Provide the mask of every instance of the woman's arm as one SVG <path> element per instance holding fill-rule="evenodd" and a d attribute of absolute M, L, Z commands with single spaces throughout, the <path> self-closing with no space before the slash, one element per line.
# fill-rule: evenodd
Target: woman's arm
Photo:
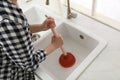
<path fill-rule="evenodd" d="M 45 50 L 47 53 L 47 55 L 51 53 L 57 49 L 58 48 L 62 46 L 63 44 L 63 39 L 61 35 L 59 34 L 55 35 L 52 37 L 51 43 L 45 48 Z"/>
<path fill-rule="evenodd" d="M 42 31 L 42 24 L 32 24 L 34 25 L 30 25 L 30 29 L 31 33 L 33 33 L 37 32 Z"/>
<path fill-rule="evenodd" d="M 62 46 L 63 44 L 63 40 L 61 36 L 62 35 L 54 35 L 52 38 L 51 43 L 43 50 L 38 50 L 35 52 L 33 53 L 35 54 L 32 54 L 33 65 L 33 69 L 36 69 L 38 64 L 40 63 L 38 62 L 43 62 L 41 61 L 45 60 L 47 54 L 48 56 L 50 54 L 58 48 Z"/>
<path fill-rule="evenodd" d="M 52 17 L 48 17 L 42 24 L 34 24 L 30 25 L 30 29 L 31 33 L 33 33 L 41 31 L 45 31 L 51 28 L 55 27 L 55 22 L 53 18 Z"/>

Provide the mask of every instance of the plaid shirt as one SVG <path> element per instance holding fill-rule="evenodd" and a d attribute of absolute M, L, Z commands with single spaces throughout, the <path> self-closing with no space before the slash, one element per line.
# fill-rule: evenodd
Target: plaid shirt
<path fill-rule="evenodd" d="M 37 69 L 39 62 L 45 60 L 46 54 L 44 50 L 33 51 L 33 46 L 31 40 L 30 32 L 29 29 L 29 25 L 27 21 L 27 20 L 23 14 L 21 9 L 19 8 L 14 4 L 9 1 L 11 0 L 0 0 L 0 80 L 35 80 L 34 75 L 34 70 Z"/>

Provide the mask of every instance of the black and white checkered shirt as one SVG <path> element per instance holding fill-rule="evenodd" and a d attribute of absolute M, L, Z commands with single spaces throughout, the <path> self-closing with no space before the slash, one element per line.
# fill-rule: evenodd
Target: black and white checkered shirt
<path fill-rule="evenodd" d="M 35 80 L 34 75 L 34 70 L 37 69 L 39 62 L 45 60 L 46 54 L 44 50 L 39 50 L 35 52 L 33 50 L 33 46 L 31 40 L 30 32 L 29 29 L 29 25 L 27 21 L 27 20 L 23 14 L 21 9 L 16 6 L 16 5 L 11 3 L 10 0 L 0 0 L 0 80 Z"/>

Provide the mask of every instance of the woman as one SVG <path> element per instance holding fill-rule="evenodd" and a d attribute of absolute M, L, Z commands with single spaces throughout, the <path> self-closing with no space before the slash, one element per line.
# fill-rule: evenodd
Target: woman
<path fill-rule="evenodd" d="M 55 23 L 53 18 L 49 17 L 41 24 L 37 24 L 31 25 L 28 24 L 27 20 L 23 14 L 21 9 L 19 8 L 17 4 L 17 0 L 0 0 L 0 80 L 35 80 L 34 73 L 35 69 L 37 69 L 39 63 L 46 59 L 46 55 L 47 55 L 51 53 L 58 48 L 63 45 L 63 41 L 61 36 L 59 35 L 54 35 L 51 42 L 45 49 L 41 49 L 35 52 L 33 50 L 33 46 L 31 41 L 31 37 L 30 34 L 35 32 L 48 30 L 49 29 L 53 27 L 51 26 L 55 26 Z"/>

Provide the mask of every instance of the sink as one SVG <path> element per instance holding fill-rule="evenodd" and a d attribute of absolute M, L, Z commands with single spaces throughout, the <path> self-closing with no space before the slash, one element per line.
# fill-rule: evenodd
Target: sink
<path fill-rule="evenodd" d="M 54 14 L 49 10 L 51 9 L 46 9 L 47 7 L 45 9 L 45 5 L 44 7 L 40 6 L 36 6 L 38 5 L 34 6 L 32 5 L 27 8 L 28 9 L 23 10 L 24 13 L 27 18 L 29 23 L 32 24 L 40 23 L 44 21 L 46 17 L 44 16 L 46 15 L 51 16 L 56 18 L 58 16 Z"/>
<path fill-rule="evenodd" d="M 64 68 L 59 64 L 58 60 L 61 54 L 62 53 L 60 49 L 58 49 L 54 52 L 48 56 L 47 57 L 45 61 L 40 64 L 41 68 L 50 76 L 53 78 L 50 80 L 75 80 L 88 66 L 97 56 L 102 50 L 105 47 L 106 43 L 106 42 L 97 36 L 84 29 L 80 28 L 82 29 L 77 28 L 73 25 L 68 24 L 67 22 L 63 22 L 57 27 L 56 28 L 57 32 L 62 35 L 62 36 L 64 40 L 64 46 L 66 50 L 67 51 L 72 52 L 76 59 L 76 61 L 75 65 L 69 68 Z M 49 33 L 34 44 L 35 50 L 37 50 L 41 48 L 45 48 L 51 41 L 51 36 L 53 35 L 50 31 Z M 39 75 L 39 71 L 37 69 L 37 71 Z"/>
<path fill-rule="evenodd" d="M 64 40 L 64 46 L 66 50 L 67 51 L 71 52 L 75 57 L 76 58 L 76 62 L 72 67 L 68 68 L 64 68 L 59 64 L 58 60 L 61 54 L 62 53 L 60 49 L 58 49 L 51 54 L 47 56 L 46 60 L 41 63 L 40 62 L 40 67 L 36 70 L 36 74 L 42 78 L 44 80 L 76 80 L 84 71 L 95 59 L 105 47 L 107 44 L 107 42 L 105 40 L 91 32 L 84 28 L 79 25 L 74 25 L 76 24 L 67 21 L 63 21 L 65 22 L 62 22 L 58 25 L 57 25 L 56 29 L 59 34 L 61 34 Z M 40 10 L 39 7 L 32 7 L 26 11 L 25 14 L 26 15 L 30 23 L 38 23 L 38 22 L 43 20 L 45 13 L 45 12 L 38 14 L 39 10 Z M 46 48 L 47 45 L 51 42 L 52 32 L 49 30 L 47 33 L 34 43 L 34 45 L 35 51 L 42 48 Z M 29 13 L 30 13 L 29 16 L 28 13 Z M 33 14 L 34 11 L 34 16 Z M 30 14 L 32 15 L 31 17 Z M 42 14 L 43 16 L 40 15 Z"/>
<path fill-rule="evenodd" d="M 44 20 L 43 19 L 45 19 L 45 17 L 43 15 L 45 15 L 44 11 L 41 12 L 42 8 L 30 7 L 27 10 L 24 11 L 25 16 L 27 17 L 28 21 L 30 24 L 36 24 L 36 23 L 39 23 Z M 41 16 L 42 15 L 42 16 Z"/>

